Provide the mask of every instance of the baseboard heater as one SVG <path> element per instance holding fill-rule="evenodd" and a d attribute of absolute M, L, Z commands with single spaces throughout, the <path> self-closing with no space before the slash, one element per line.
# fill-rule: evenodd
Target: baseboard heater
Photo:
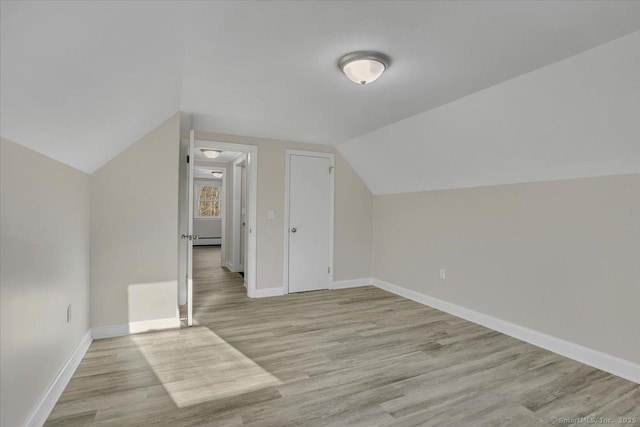
<path fill-rule="evenodd" d="M 220 245 L 221 243 L 221 237 L 202 237 L 202 236 L 197 239 L 193 241 L 195 246 L 196 245 Z"/>

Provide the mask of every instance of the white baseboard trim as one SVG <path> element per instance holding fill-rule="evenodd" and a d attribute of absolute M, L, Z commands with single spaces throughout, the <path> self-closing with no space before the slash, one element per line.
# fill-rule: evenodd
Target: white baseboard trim
<path fill-rule="evenodd" d="M 380 280 L 374 278 L 373 285 L 379 288 L 448 313 L 524 341 L 574 360 L 640 384 L 640 365 L 623 359 L 524 327 L 460 306 Z"/>
<path fill-rule="evenodd" d="M 338 281 L 334 281 L 333 284 L 332 289 L 344 289 L 358 287 L 374 285 L 373 284 L 374 279 L 370 278 L 364 278 L 360 279 L 355 279 Z"/>
<path fill-rule="evenodd" d="M 154 320 L 140 321 L 97 327 L 92 328 L 92 335 L 94 339 L 99 339 L 124 336 L 134 334 L 155 331 L 180 328 L 180 320 L 177 316 L 173 318 L 155 319 Z"/>
<path fill-rule="evenodd" d="M 284 295 L 284 289 L 282 288 L 266 288 L 262 289 L 250 290 L 248 296 L 252 298 L 259 298 L 277 296 Z"/>
<path fill-rule="evenodd" d="M 234 265 L 232 262 L 228 261 L 223 265 L 232 272 L 240 272 L 244 270 L 244 267 L 240 265 Z"/>
<path fill-rule="evenodd" d="M 71 356 L 59 372 L 49 387 L 41 397 L 29 417 L 25 425 L 29 427 L 41 427 L 46 421 L 48 417 L 88 349 L 92 341 L 92 334 L 90 329 L 83 337 Z"/>

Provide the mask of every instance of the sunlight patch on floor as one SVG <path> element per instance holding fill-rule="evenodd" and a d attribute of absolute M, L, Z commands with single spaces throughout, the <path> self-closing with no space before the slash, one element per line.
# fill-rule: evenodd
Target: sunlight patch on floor
<path fill-rule="evenodd" d="M 186 329 L 164 332 L 157 334 L 144 334 L 131 336 L 133 340 L 176 405 L 181 408 L 209 401 L 236 396 L 269 387 L 282 385 L 282 382 L 206 327 L 194 327 Z"/>

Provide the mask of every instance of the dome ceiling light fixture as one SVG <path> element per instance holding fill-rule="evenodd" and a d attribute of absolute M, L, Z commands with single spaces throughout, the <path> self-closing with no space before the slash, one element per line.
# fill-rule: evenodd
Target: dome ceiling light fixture
<path fill-rule="evenodd" d="M 391 61 L 389 57 L 382 53 L 374 51 L 357 51 L 345 55 L 340 58 L 338 62 L 338 66 L 347 77 L 352 81 L 358 84 L 364 85 L 377 80 L 390 65 Z"/>
<path fill-rule="evenodd" d="M 223 174 L 223 172 L 219 171 L 213 171 L 212 173 L 215 178 L 222 178 Z"/>
<path fill-rule="evenodd" d="M 216 158 L 222 154 L 222 151 L 218 150 L 210 149 L 201 148 L 203 149 L 200 149 L 203 155 L 210 159 L 214 159 Z"/>

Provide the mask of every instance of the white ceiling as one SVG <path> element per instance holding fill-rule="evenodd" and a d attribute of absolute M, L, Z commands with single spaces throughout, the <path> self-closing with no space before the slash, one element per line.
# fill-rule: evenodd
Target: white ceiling
<path fill-rule="evenodd" d="M 362 2 L 97 2 L 1 2 L 1 135 L 90 173 L 178 110 L 191 113 L 198 129 L 299 141 L 338 144 L 640 29 L 640 2 L 605 1 L 511 2 Z M 340 74 L 335 64 L 341 54 L 360 49 L 377 49 L 391 56 L 393 64 L 381 79 L 368 86 L 357 86 Z"/>
<path fill-rule="evenodd" d="M 148 4 L 133 2 L 91 2 L 75 1 L 3 2 L 1 6 L 1 65 L 0 128 L 3 136 L 84 171 L 93 171 L 176 112 L 179 106 L 184 40 L 175 24 L 180 10 L 176 5 L 159 3 L 150 8 Z"/>
<path fill-rule="evenodd" d="M 384 127 L 340 145 L 338 149 L 374 194 L 400 193 L 624 174 L 640 173 L 640 31 L 447 104 Z"/>
<path fill-rule="evenodd" d="M 194 177 L 202 179 L 217 179 L 212 176 L 211 171 L 224 171 L 226 166 L 242 153 L 231 151 L 223 151 L 217 158 L 213 159 L 208 158 L 201 152 L 201 148 L 207 148 L 211 145 L 209 141 L 204 142 L 196 142 L 196 146 L 194 149 Z"/>
<path fill-rule="evenodd" d="M 217 178 L 213 177 L 212 172 L 215 171 L 223 172 L 224 174 L 224 168 L 208 167 L 200 167 L 196 166 L 194 169 L 194 178 L 199 179 L 201 179 L 222 180 L 222 178 Z"/>
<path fill-rule="evenodd" d="M 196 161 L 203 161 L 219 163 L 227 163 L 234 159 L 234 158 L 240 154 L 239 152 L 227 151 L 223 151 L 219 156 L 214 159 L 207 158 L 201 151 L 200 147 L 196 147 L 194 150 L 194 156 Z"/>

